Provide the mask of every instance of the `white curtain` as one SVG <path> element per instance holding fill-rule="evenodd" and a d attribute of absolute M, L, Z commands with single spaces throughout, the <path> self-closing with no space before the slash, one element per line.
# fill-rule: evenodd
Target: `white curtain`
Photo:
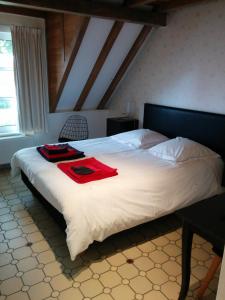
<path fill-rule="evenodd" d="M 13 25 L 11 28 L 14 60 L 14 65 L 15 81 L 18 105 L 18 112 L 20 131 L 26 135 L 30 135 L 47 131 L 47 122 L 46 118 L 47 112 L 48 95 L 47 74 L 47 63 L 45 47 L 44 33 L 42 29 L 18 26 Z"/>

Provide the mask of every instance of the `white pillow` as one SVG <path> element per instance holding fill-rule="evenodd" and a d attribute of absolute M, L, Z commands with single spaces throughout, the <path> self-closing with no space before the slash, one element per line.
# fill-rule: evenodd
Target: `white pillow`
<path fill-rule="evenodd" d="M 124 144 L 126 144 L 137 147 L 138 148 L 149 148 L 154 146 L 167 140 L 169 139 L 165 136 L 161 134 L 151 130 L 147 129 L 136 129 L 138 130 L 134 130 L 118 134 L 111 136 L 112 139 Z"/>
<path fill-rule="evenodd" d="M 219 157 L 219 155 L 215 152 L 203 145 L 193 141 L 187 138 L 179 137 L 175 138 L 165 142 L 164 142 L 151 148 L 149 151 L 152 155 L 156 156 L 163 159 L 178 162 L 180 162 L 192 159 L 208 157 Z"/>

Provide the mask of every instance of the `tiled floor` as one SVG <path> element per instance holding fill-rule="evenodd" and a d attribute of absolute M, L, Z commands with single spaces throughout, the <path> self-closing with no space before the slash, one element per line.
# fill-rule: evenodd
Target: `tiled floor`
<path fill-rule="evenodd" d="M 102 300 L 126 300 L 133 299 L 156 300 L 177 299 L 180 286 L 181 274 L 181 229 L 170 231 L 176 224 L 173 218 L 164 219 L 112 237 L 101 243 L 96 243 L 73 262 L 70 259 L 65 240 L 65 236 L 54 220 L 31 194 L 19 179 L 11 180 L 8 170 L 0 170 L 0 300 L 32 300 L 47 299 L 74 300 L 87 299 Z M 187 299 L 194 299 L 194 292 L 199 285 L 199 281 L 205 274 L 212 258 L 211 245 L 195 235 L 193 246 L 191 288 Z M 210 300 L 214 299 L 218 281 L 218 272 L 216 278 L 212 281 L 204 299 Z M 155 235 L 167 231 L 171 232 L 156 238 Z"/>

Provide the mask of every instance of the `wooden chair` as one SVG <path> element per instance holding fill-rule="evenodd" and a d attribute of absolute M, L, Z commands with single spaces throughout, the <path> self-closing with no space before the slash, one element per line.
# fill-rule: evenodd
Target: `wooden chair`
<path fill-rule="evenodd" d="M 216 254 L 216 255 L 213 259 L 208 271 L 205 277 L 201 282 L 201 284 L 197 292 L 197 299 L 199 299 L 199 300 L 203 298 L 205 292 L 214 276 L 217 270 L 221 263 L 222 259 L 222 251 L 221 251 L 217 249 L 213 248 L 213 250 Z"/>

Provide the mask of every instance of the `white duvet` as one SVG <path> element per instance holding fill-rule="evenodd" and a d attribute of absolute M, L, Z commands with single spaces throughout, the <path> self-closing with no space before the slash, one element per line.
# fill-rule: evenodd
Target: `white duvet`
<path fill-rule="evenodd" d="M 67 242 L 72 261 L 94 241 L 101 241 L 115 233 L 160 217 L 188 205 L 221 192 L 221 180 L 223 164 L 220 158 L 212 158 L 191 160 L 180 163 L 176 163 L 154 157 L 146 150 L 137 149 L 117 142 L 110 138 L 101 138 L 90 140 L 69 143 L 80 150 L 84 151 L 87 157 L 92 156 L 104 163 L 118 169 L 118 176 L 111 177 L 103 180 L 90 182 L 85 184 L 77 184 L 57 168 L 56 164 L 48 162 L 42 158 L 35 148 L 29 148 L 18 151 L 13 157 L 11 165 L 13 175 L 19 174 L 21 168 L 35 187 L 55 208 L 63 214 L 67 225 Z"/>

